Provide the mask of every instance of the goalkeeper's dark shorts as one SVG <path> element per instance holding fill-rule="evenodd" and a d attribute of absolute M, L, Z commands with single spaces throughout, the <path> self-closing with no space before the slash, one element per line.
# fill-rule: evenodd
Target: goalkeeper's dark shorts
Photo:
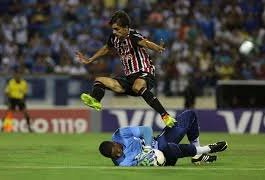
<path fill-rule="evenodd" d="M 158 149 L 162 151 L 164 153 L 167 162 L 166 165 L 174 165 L 176 162 L 178 158 L 186 157 L 188 156 L 192 156 L 196 154 L 196 149 L 194 145 L 181 145 L 179 144 L 185 135 L 187 135 L 189 141 L 192 141 L 199 137 L 199 128 L 197 118 L 197 116 L 194 111 L 188 110 L 180 114 L 176 117 L 177 123 L 172 127 L 173 128 L 165 127 L 161 133 L 161 134 L 156 137 L 158 144 Z"/>
<path fill-rule="evenodd" d="M 114 77 L 114 79 L 116 79 L 125 90 L 124 94 L 132 96 L 140 96 L 132 90 L 133 85 L 136 79 L 140 78 L 145 80 L 147 85 L 147 89 L 150 90 L 156 85 L 156 81 L 154 75 L 153 75 L 149 73 L 140 71 L 140 72 L 135 73 L 128 76 L 124 76 Z"/>

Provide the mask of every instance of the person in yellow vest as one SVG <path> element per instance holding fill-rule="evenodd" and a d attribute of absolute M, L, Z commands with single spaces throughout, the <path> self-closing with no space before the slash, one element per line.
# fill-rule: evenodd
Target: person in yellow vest
<path fill-rule="evenodd" d="M 10 79 L 7 84 L 5 88 L 5 93 L 8 99 L 8 108 L 7 112 L 4 117 L 3 120 L 5 119 L 7 115 L 11 112 L 11 113 L 17 110 L 17 109 L 24 114 L 24 116 L 27 122 L 29 132 L 33 132 L 32 131 L 30 124 L 30 116 L 27 110 L 25 101 L 25 97 L 28 92 L 28 84 L 21 76 L 20 72 L 18 71 L 17 70 L 14 74 L 13 78 Z"/>

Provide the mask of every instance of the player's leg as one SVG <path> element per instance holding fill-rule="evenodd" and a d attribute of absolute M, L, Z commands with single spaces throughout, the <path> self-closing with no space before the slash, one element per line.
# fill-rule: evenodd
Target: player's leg
<path fill-rule="evenodd" d="M 187 133 L 192 137 L 198 137 L 199 129 L 198 125 L 196 128 L 194 121 L 194 112 L 190 110 L 187 110 L 178 115 L 177 118 L 178 121 L 175 124 L 173 128 L 164 128 L 162 132 L 157 138 L 158 142 L 161 144 L 165 144 L 165 146 L 168 142 L 170 143 L 174 143 L 178 144 L 183 138 Z M 191 131 L 192 128 L 192 133 Z"/>
<path fill-rule="evenodd" d="M 187 110 L 180 114 L 181 117 L 180 117 L 182 126 L 186 128 L 187 130 L 186 134 L 187 134 L 188 139 L 190 143 L 195 145 L 196 146 L 200 146 L 199 137 L 199 129 L 198 118 L 195 112 L 191 110 Z"/>
<path fill-rule="evenodd" d="M 31 123 L 30 116 L 27 110 L 25 109 L 21 111 L 23 113 L 24 117 L 26 120 L 29 132 L 32 132 Z"/>
<path fill-rule="evenodd" d="M 135 80 L 132 88 L 134 92 L 138 94 L 143 97 L 143 98 L 146 102 L 149 105 L 160 114 L 163 115 L 167 114 L 167 112 L 166 111 L 157 98 L 147 87 L 146 81 L 143 79 L 139 78 Z"/>
<path fill-rule="evenodd" d="M 191 158 L 191 162 L 195 164 L 208 163 L 209 163 L 213 162 L 217 160 L 217 156 L 215 155 L 210 155 L 207 153 L 214 153 L 223 151 L 227 149 L 227 142 L 223 141 L 219 142 L 216 143 L 212 144 L 211 144 L 204 146 L 196 146 L 196 155 Z M 195 146 L 192 144 L 191 144 L 191 145 Z"/>
<path fill-rule="evenodd" d="M 147 103 L 150 106 L 157 112 L 160 114 L 167 127 L 172 127 L 176 121 L 176 120 L 169 115 L 158 99 L 150 90 L 152 86 L 151 85 L 152 78 L 151 78 L 147 76 L 142 76 L 140 75 L 134 82 L 132 88 L 132 90 L 140 96 L 144 97 L 143 98 Z M 144 72 L 143 74 L 145 75 Z"/>
<path fill-rule="evenodd" d="M 162 132 L 157 138 L 158 143 L 158 147 L 161 151 L 165 151 L 173 156 L 175 153 L 178 158 L 199 155 L 192 158 L 192 162 L 195 163 L 207 162 L 211 162 L 215 161 L 217 157 L 214 155 L 208 155 L 207 153 L 219 152 L 226 149 L 227 145 L 225 141 L 212 144 L 205 146 L 200 146 L 198 141 L 199 133 L 199 128 L 198 124 L 197 117 L 194 111 L 188 110 L 177 116 L 178 121 L 173 128 L 165 128 Z M 190 140 L 191 144 L 187 145 L 181 145 L 177 144 L 183 139 L 183 137 L 187 134 L 189 140 Z M 192 143 L 194 139 L 197 140 L 196 143 Z M 181 151 L 178 150 L 180 147 Z"/>
<path fill-rule="evenodd" d="M 26 108 L 25 100 L 23 99 L 19 101 L 17 105 L 18 105 L 19 110 L 23 113 L 24 117 L 26 120 L 29 132 L 32 132 L 31 125 L 30 115 L 29 114 Z"/>
<path fill-rule="evenodd" d="M 178 121 L 173 128 L 167 128 L 167 126 L 157 138 L 158 143 L 161 144 L 174 143 L 178 144 L 183 138 L 186 134 L 190 143 L 199 148 L 205 148 L 200 150 L 198 150 L 200 154 L 205 153 L 210 153 L 219 152 L 225 150 L 227 147 L 227 143 L 226 141 L 222 141 L 204 146 L 200 146 L 199 139 L 199 127 L 196 113 L 191 110 L 187 110 L 177 116 Z"/>
<path fill-rule="evenodd" d="M 186 135 L 186 133 L 191 144 L 198 148 L 198 152 L 199 156 L 196 156 L 191 159 L 193 163 L 197 162 L 196 163 L 203 161 L 211 162 L 214 160 L 216 160 L 216 156 L 213 156 L 205 154 L 206 153 L 210 152 L 209 147 L 200 148 L 199 137 L 199 128 L 198 124 L 197 117 L 194 111 L 190 110 L 188 110 L 183 112 L 177 116 L 178 121 L 173 128 L 165 128 L 161 134 L 162 135 L 159 135 L 157 139 L 160 145 L 160 148 L 163 148 L 167 146 L 167 142 L 176 143 L 178 144 L 183 138 Z"/>
<path fill-rule="evenodd" d="M 185 111 L 181 114 L 178 117 L 179 121 L 178 126 L 182 126 L 182 127 L 186 128 L 187 132 L 186 132 L 189 142 L 197 147 L 201 146 L 200 145 L 199 140 L 199 127 L 198 118 L 195 112 L 191 110 L 186 110 L 188 111 Z M 226 148 L 227 144 L 225 141 L 221 141 L 213 144 L 207 145 L 210 147 L 211 151 L 210 151 L 211 153 L 216 152 L 222 151 Z"/>
<path fill-rule="evenodd" d="M 217 156 L 207 154 L 210 153 L 223 151 L 227 148 L 227 144 L 225 141 L 219 142 L 205 146 L 200 146 L 199 137 L 199 129 L 198 118 L 195 112 L 191 110 L 188 110 L 179 115 L 178 120 L 179 118 L 179 124 L 187 130 L 186 132 L 188 139 L 192 145 L 194 145 L 196 148 L 197 153 L 196 156 L 192 157 L 191 162 L 197 164 L 199 164 L 203 162 L 209 163 L 210 162 L 216 161 L 217 157 Z"/>
<path fill-rule="evenodd" d="M 91 94 L 86 93 L 82 93 L 81 96 L 81 100 L 82 100 L 84 104 L 97 110 L 101 110 L 102 108 L 102 106 L 100 102 L 104 96 L 105 94 L 105 89 L 108 89 L 118 93 L 122 93 L 125 91 L 118 81 L 115 79 L 107 77 L 97 77 L 94 82 L 93 88 Z"/>
<path fill-rule="evenodd" d="M 178 158 L 191 157 L 193 157 L 191 161 L 192 163 L 197 164 L 205 163 L 209 163 L 213 162 L 217 160 L 217 156 L 215 155 L 211 155 L 207 154 L 208 150 L 204 150 L 206 151 L 203 153 L 198 153 L 198 147 L 196 147 L 192 144 L 184 144 L 168 143 L 163 149 L 159 149 L 163 152 L 166 159 L 166 165 L 171 166 L 175 165 L 176 162 Z"/>
<path fill-rule="evenodd" d="M 196 155 L 196 149 L 194 145 L 190 144 L 181 144 L 171 143 L 167 143 L 167 145 L 162 149 L 159 148 L 163 153 L 166 159 L 166 164 L 164 165 L 170 166 L 174 166 L 177 161 L 178 158 L 188 157 L 192 157 L 192 156 Z"/>

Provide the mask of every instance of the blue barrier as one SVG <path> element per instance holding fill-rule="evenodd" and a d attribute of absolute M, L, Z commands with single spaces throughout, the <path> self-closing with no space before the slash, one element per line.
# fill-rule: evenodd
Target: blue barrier
<path fill-rule="evenodd" d="M 80 93 L 90 91 L 92 86 L 92 82 L 81 76 L 53 75 L 45 76 L 25 76 L 24 79 L 28 82 L 29 86 L 29 92 L 27 98 L 29 102 L 41 102 L 42 104 L 53 105 L 68 105 L 70 99 L 79 99 Z M 0 89 L 3 89 L 0 93 L 0 104 L 4 104 L 4 89 L 7 82 L 11 77 L 9 76 L 5 77 L 1 76 L 0 79 Z"/>

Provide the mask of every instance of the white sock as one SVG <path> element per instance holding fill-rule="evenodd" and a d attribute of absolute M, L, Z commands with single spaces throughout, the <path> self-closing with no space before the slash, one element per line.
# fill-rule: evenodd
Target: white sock
<path fill-rule="evenodd" d="M 208 153 L 212 150 L 208 147 L 210 146 L 198 146 L 197 148 L 196 146 L 197 154 L 198 155 L 205 153 Z"/>
<path fill-rule="evenodd" d="M 190 144 L 192 144 L 196 147 L 199 147 L 200 145 L 199 137 L 198 137 L 192 141 L 190 141 Z"/>

